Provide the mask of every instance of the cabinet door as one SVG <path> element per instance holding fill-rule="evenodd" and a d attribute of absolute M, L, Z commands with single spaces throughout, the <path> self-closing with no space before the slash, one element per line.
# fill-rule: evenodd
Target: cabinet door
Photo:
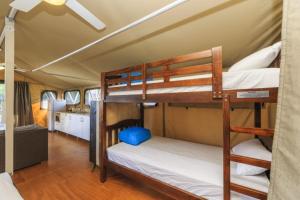
<path fill-rule="evenodd" d="M 81 115 L 76 115 L 76 121 L 75 119 L 76 124 L 73 126 L 76 128 L 75 133 L 76 131 L 76 136 L 80 138 L 82 138 L 82 128 L 81 119 Z"/>
<path fill-rule="evenodd" d="M 77 114 L 71 114 L 70 118 L 68 119 L 70 120 L 69 123 L 69 130 L 71 135 L 78 137 L 80 136 L 80 134 L 78 130 L 78 124 L 79 118 Z"/>
<path fill-rule="evenodd" d="M 54 127 L 54 129 L 58 131 L 62 131 L 61 128 L 61 123 L 59 122 L 55 122 Z"/>
<path fill-rule="evenodd" d="M 69 114 L 65 114 L 64 119 L 64 132 L 70 134 L 71 134 L 70 129 L 71 125 L 70 127 L 71 121 L 71 115 Z"/>
<path fill-rule="evenodd" d="M 66 113 L 60 113 L 60 130 L 61 132 L 65 132 L 66 117 Z"/>
<path fill-rule="evenodd" d="M 82 128 L 83 138 L 84 139 L 88 141 L 90 140 L 90 117 L 88 116 L 83 116 Z"/>

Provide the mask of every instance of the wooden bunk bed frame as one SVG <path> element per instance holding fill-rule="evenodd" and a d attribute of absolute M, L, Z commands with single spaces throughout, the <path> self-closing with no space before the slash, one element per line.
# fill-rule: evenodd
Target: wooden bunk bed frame
<path fill-rule="evenodd" d="M 269 169 L 271 164 L 266 161 L 245 157 L 230 154 L 230 132 L 253 134 L 257 136 L 269 136 L 273 135 L 274 130 L 264 129 L 260 129 L 261 119 L 260 115 L 262 103 L 273 103 L 277 102 L 277 98 L 278 88 L 247 89 L 241 90 L 223 90 L 222 85 L 222 47 L 216 47 L 208 50 L 148 63 L 127 68 L 108 72 L 101 73 L 101 111 L 100 124 L 101 128 L 100 147 L 100 178 L 101 182 L 105 182 L 107 177 L 107 168 L 110 168 L 131 178 L 142 182 L 164 194 L 175 199 L 205 199 L 191 193 L 170 185 L 108 160 L 106 149 L 114 144 L 118 143 L 118 133 L 125 128 L 136 125 L 143 126 L 144 122 L 144 113 L 143 102 L 193 103 L 216 103 L 223 104 L 223 122 L 224 126 L 223 137 L 224 143 L 223 148 L 224 156 L 224 200 L 230 200 L 230 190 L 261 199 L 267 199 L 267 194 L 256 190 L 239 185 L 230 182 L 230 161 L 239 162 L 262 167 Z M 140 103 L 140 118 L 125 120 L 109 126 L 106 123 L 106 107 L 109 102 L 120 103 Z M 255 103 L 255 128 L 230 127 L 230 112 L 231 104 L 249 102 Z M 147 91 L 153 89 L 195 86 L 203 86 L 205 85 L 211 85 L 213 91 L 172 93 L 152 94 L 148 94 Z M 211 73 L 212 77 L 190 80 L 170 81 L 170 77 L 175 76 L 194 75 L 192 74 Z M 136 95 L 121 95 L 115 96 L 109 95 L 110 92 L 121 91 L 130 91 L 132 90 L 142 90 L 142 94 Z M 170 66 L 177 64 L 188 63 L 196 60 L 204 60 L 207 63 L 174 68 Z M 146 81 L 152 78 L 161 78 L 163 82 L 148 84 Z M 141 80 L 141 84 L 137 85 L 131 83 L 135 80 Z M 133 72 L 140 72 L 141 76 L 131 76 Z M 123 87 L 112 87 L 121 83 Z M 122 78 L 125 73 L 126 77 Z"/>

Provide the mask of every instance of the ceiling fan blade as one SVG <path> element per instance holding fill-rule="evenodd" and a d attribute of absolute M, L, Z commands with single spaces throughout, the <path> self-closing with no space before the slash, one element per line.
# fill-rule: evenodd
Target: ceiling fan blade
<path fill-rule="evenodd" d="M 79 3 L 78 1 L 74 0 L 67 0 L 66 5 L 72 10 L 84 19 L 94 27 L 99 30 L 103 29 L 107 26 L 101 21 L 93 14 Z"/>
<path fill-rule="evenodd" d="M 10 2 L 10 6 L 16 9 L 21 11 L 26 12 L 30 11 L 32 9 L 40 3 L 41 3 L 41 0 L 16 0 L 11 3 Z"/>

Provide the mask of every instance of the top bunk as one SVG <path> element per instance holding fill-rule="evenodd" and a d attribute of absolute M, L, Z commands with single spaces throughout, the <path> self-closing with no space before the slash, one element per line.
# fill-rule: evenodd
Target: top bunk
<path fill-rule="evenodd" d="M 216 47 L 207 50 L 179 56 L 173 58 L 156 61 L 122 69 L 108 72 L 103 72 L 101 76 L 102 98 L 105 102 L 151 102 L 210 103 L 221 103 L 224 96 L 231 96 L 231 102 L 276 102 L 279 83 L 279 68 L 268 68 L 238 71 L 222 72 L 222 47 Z"/>

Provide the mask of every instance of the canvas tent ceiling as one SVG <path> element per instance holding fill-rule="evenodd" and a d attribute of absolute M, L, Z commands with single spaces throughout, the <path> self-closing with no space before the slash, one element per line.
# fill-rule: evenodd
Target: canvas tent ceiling
<path fill-rule="evenodd" d="M 99 84 L 100 72 L 178 55 L 206 49 L 215 46 L 222 45 L 224 54 L 224 67 L 228 67 L 239 59 L 255 50 L 272 43 L 280 38 L 282 4 L 282 0 L 247 0 L 243 1 L 235 0 L 191 0 L 181 6 L 99 45 L 91 48 L 62 62 L 55 64 L 48 68 L 34 73 L 28 71 L 24 75 L 41 82 L 60 88 L 72 88 Z M 19 12 L 16 17 L 16 64 L 23 68 L 32 69 L 55 59 L 136 20 L 165 5 L 174 0 L 103 0 L 99 1 L 91 0 L 77 0 L 107 24 L 107 29 L 100 31 L 96 31 L 65 6 L 57 7 L 45 3 L 41 4 L 28 13 Z M 8 14 L 10 0 L 0 0 L 0 28 L 4 27 L 4 16 Z M 3 62 L 3 50 L 0 54 L 0 62 Z"/>

